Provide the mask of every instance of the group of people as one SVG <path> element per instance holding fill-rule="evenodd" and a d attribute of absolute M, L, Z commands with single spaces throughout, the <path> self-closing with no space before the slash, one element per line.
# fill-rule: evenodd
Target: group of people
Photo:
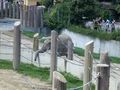
<path fill-rule="evenodd" d="M 115 20 L 111 20 L 107 19 L 108 20 L 103 20 L 102 18 L 98 18 L 94 20 L 93 19 L 94 26 L 94 30 L 102 31 L 109 32 L 113 32 L 115 29 Z"/>

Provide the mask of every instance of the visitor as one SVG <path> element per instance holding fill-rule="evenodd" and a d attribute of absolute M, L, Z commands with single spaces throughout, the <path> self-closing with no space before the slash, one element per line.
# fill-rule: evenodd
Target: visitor
<path fill-rule="evenodd" d="M 115 31 L 115 20 L 113 20 L 111 26 L 112 28 L 112 32 Z"/>
<path fill-rule="evenodd" d="M 101 30 L 102 31 L 104 31 L 105 33 L 106 28 L 106 24 L 105 20 L 102 20 L 101 24 L 100 22 Z"/>

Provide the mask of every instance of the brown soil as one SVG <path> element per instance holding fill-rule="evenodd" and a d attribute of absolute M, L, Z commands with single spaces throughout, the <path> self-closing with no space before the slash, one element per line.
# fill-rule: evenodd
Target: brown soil
<path fill-rule="evenodd" d="M 32 78 L 27 76 L 21 75 L 23 74 L 18 74 L 18 73 L 12 70 L 4 70 L 0 69 L 0 90 L 50 90 L 50 88 L 51 86 L 45 82 L 41 81 L 37 79 Z"/>

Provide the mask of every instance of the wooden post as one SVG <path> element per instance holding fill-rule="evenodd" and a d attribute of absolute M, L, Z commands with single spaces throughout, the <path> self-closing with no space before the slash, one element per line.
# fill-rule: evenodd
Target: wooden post
<path fill-rule="evenodd" d="M 3 0 L 1 0 L 1 18 L 5 17 L 4 16 L 3 7 Z"/>
<path fill-rule="evenodd" d="M 63 75 L 56 71 L 54 71 L 53 74 L 53 79 L 52 90 L 67 90 L 67 81 L 64 77 Z"/>
<path fill-rule="evenodd" d="M 21 46 L 20 48 L 21 44 L 21 38 L 20 33 L 21 35 L 20 30 L 20 22 L 19 21 L 15 23 L 14 26 L 14 39 L 13 52 L 13 68 L 14 70 L 18 70 L 20 66 L 20 52 Z"/>
<path fill-rule="evenodd" d="M 20 4 L 16 3 L 16 18 L 19 19 L 20 17 L 20 10 L 19 5 Z"/>
<path fill-rule="evenodd" d="M 15 20 L 16 16 L 16 5 L 17 4 L 13 3 L 13 17 Z"/>
<path fill-rule="evenodd" d="M 73 60 L 73 45 L 72 41 L 69 40 L 68 43 L 68 55 L 67 55 L 69 60 Z"/>
<path fill-rule="evenodd" d="M 100 75 L 100 76 L 97 81 L 96 90 L 109 90 L 109 85 L 110 71 L 110 60 L 108 56 L 108 53 L 102 53 L 100 56 L 100 60 L 101 64 L 99 65 L 98 63 L 97 67 L 98 69 L 97 74 L 99 71 Z"/>
<path fill-rule="evenodd" d="M 34 6 L 31 6 L 31 26 L 33 29 L 34 25 Z"/>
<path fill-rule="evenodd" d="M 33 41 L 33 51 L 37 51 L 39 48 L 39 33 L 35 33 L 37 34 L 34 34 Z"/>
<path fill-rule="evenodd" d="M 40 26 L 42 30 L 44 26 L 43 18 L 44 12 L 44 8 L 46 7 L 42 6 L 41 7 L 41 16 L 40 14 L 41 18 L 40 16 L 41 20 L 40 18 L 41 22 L 40 21 L 41 25 Z"/>
<path fill-rule="evenodd" d="M 40 19 L 41 11 L 41 6 L 37 6 L 37 24 L 39 28 L 40 26 L 41 22 L 40 24 L 41 18 Z"/>
<path fill-rule="evenodd" d="M 28 17 L 28 6 L 24 6 L 24 19 L 23 17 L 24 22 L 24 26 L 27 27 Z"/>
<path fill-rule="evenodd" d="M 108 71 L 109 65 L 105 64 L 97 64 L 97 75 L 99 75 L 97 78 L 96 90 L 109 90 L 109 88 L 108 83 L 104 83 L 107 82 L 105 80 L 107 79 L 104 79 L 108 77 L 106 76 L 102 76 L 104 71 L 105 74 L 107 69 Z"/>
<path fill-rule="evenodd" d="M 65 58 L 64 61 L 65 72 L 67 72 L 67 60 Z"/>
<path fill-rule="evenodd" d="M 40 31 L 39 32 L 41 32 L 41 30 L 42 30 L 44 25 L 43 24 L 43 18 L 44 8 L 46 7 L 42 6 L 38 6 L 37 9 L 37 24 L 39 28 L 40 26 Z"/>
<path fill-rule="evenodd" d="M 30 27 L 31 25 L 30 26 L 31 22 L 31 6 L 28 6 L 28 15 L 27 26 Z"/>
<path fill-rule="evenodd" d="M 8 17 L 8 2 L 6 2 L 5 5 L 5 17 Z"/>
<path fill-rule="evenodd" d="M 57 69 L 57 51 L 56 53 L 57 47 L 57 37 L 58 35 L 56 31 L 52 31 L 51 34 L 51 60 L 50 73 L 50 79 L 52 82 L 53 75 L 53 71 L 56 71 Z"/>
<path fill-rule="evenodd" d="M 12 18 L 12 4 L 13 3 L 9 2 L 9 18 Z"/>
<path fill-rule="evenodd" d="M 20 17 L 21 25 L 23 25 L 23 5 L 21 3 L 20 8 Z"/>
<path fill-rule="evenodd" d="M 37 23 L 37 6 L 34 6 L 34 27 L 36 30 L 38 26 Z"/>
<path fill-rule="evenodd" d="M 84 57 L 85 55 L 85 59 L 84 63 L 85 61 L 84 66 L 84 76 L 83 85 L 85 85 L 87 83 L 92 80 L 92 66 L 93 60 L 91 54 L 93 53 L 93 49 L 94 43 L 95 42 L 92 41 L 88 42 L 85 46 L 85 52 Z M 83 90 L 90 90 L 90 84 L 89 84 L 85 86 L 83 88 Z"/>
<path fill-rule="evenodd" d="M 118 82 L 117 85 L 117 90 L 120 90 L 120 82 Z"/>

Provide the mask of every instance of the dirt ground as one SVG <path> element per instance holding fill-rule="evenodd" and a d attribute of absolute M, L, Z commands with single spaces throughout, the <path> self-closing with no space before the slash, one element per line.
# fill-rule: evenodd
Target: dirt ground
<path fill-rule="evenodd" d="M 27 76 L 21 75 L 23 74 L 18 74 L 18 73 L 12 70 L 4 70 L 0 69 L 0 90 L 50 90 L 50 87 L 52 87 L 45 82 L 39 81 L 41 80 L 31 78 Z"/>

